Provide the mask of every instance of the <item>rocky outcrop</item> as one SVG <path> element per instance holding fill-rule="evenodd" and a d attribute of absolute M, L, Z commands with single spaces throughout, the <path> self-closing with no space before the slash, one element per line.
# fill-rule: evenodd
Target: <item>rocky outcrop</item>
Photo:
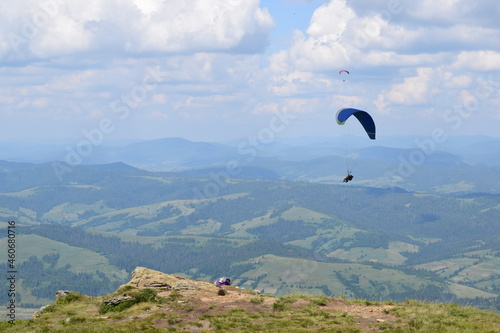
<path fill-rule="evenodd" d="M 73 293 L 72 291 L 66 290 L 59 290 L 57 291 L 56 292 L 56 301 L 61 298 L 67 296 L 71 293 Z"/>
<path fill-rule="evenodd" d="M 125 285 L 131 285 L 138 288 L 171 288 L 175 285 L 181 281 L 192 281 L 187 278 L 174 274 L 168 274 L 150 269 L 143 267 L 137 267 L 131 274 L 131 280 Z"/>
<path fill-rule="evenodd" d="M 105 299 L 103 304 L 116 306 L 117 305 L 133 299 L 133 297 L 126 295 L 122 295 L 124 296 L 116 297 L 106 300 Z"/>
<path fill-rule="evenodd" d="M 128 285 L 138 288 L 150 288 L 155 289 L 160 292 L 167 292 L 173 290 L 185 293 L 193 293 L 202 294 L 206 292 L 218 296 L 219 288 L 212 283 L 208 281 L 193 280 L 176 274 L 169 274 L 142 267 L 137 267 L 131 274 L 131 280 L 126 284 L 120 287 Z"/>
<path fill-rule="evenodd" d="M 167 283 L 158 281 L 154 281 L 144 284 L 144 287 L 149 288 L 160 288 L 166 290 L 171 290 L 172 288 L 172 286 Z"/>
<path fill-rule="evenodd" d="M 38 310 L 33 313 L 32 318 L 38 318 L 43 311 L 44 310 L 50 305 L 45 305 L 43 306 Z"/>
<path fill-rule="evenodd" d="M 242 295 L 240 290 L 236 287 L 226 286 L 220 287 L 209 281 L 194 280 L 175 274 L 169 274 L 150 269 L 143 267 L 137 267 L 131 274 L 131 280 L 118 288 L 117 292 L 128 285 L 140 289 L 154 289 L 159 297 L 167 297 L 173 292 L 180 292 L 183 296 L 192 297 L 204 301 L 213 300 L 213 298 L 226 299 L 229 301 L 236 299 L 248 297 L 248 294 Z M 128 294 L 125 288 L 122 295 L 115 293 L 112 298 L 106 299 L 102 302 L 106 305 L 115 306 L 128 301 L 132 301 L 135 299 L 131 290 Z M 71 294 L 79 294 L 73 291 L 65 290 L 58 290 L 56 293 L 56 301 Z M 33 318 L 39 317 L 43 310 L 43 308 L 34 313 Z M 217 296 L 227 296 L 220 298 Z"/>

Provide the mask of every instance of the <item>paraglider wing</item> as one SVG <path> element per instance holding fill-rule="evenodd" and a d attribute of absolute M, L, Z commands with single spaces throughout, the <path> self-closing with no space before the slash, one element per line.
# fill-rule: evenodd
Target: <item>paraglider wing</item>
<path fill-rule="evenodd" d="M 350 74 L 349 71 L 345 70 L 341 70 L 340 72 L 339 70 L 339 74 L 343 73 L 341 72 L 347 72 L 345 73 Z"/>
<path fill-rule="evenodd" d="M 338 111 L 336 115 L 336 120 L 339 125 L 343 125 L 348 118 L 352 115 L 354 115 L 362 125 L 368 135 L 370 139 L 375 140 L 375 136 L 376 132 L 375 128 L 375 124 L 372 117 L 365 111 L 360 110 L 352 108 L 343 108 Z"/>

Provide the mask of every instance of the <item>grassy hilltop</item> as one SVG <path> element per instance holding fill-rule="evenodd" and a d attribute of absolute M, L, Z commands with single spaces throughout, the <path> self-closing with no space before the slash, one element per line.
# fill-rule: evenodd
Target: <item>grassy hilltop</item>
<path fill-rule="evenodd" d="M 292 294 L 280 298 L 233 286 L 217 287 L 208 281 L 192 280 L 176 275 L 171 275 L 139 267 L 132 274 L 132 280 L 118 289 L 111 295 L 92 297 L 73 292 L 59 299 L 45 309 L 33 319 L 19 320 L 12 324 L 0 321 L 0 331 L 5 332 L 149 332 L 231 332 L 380 332 L 500 332 L 500 315 L 454 304 L 434 304 L 412 301 L 399 303 L 387 302 L 373 302 L 362 300 L 347 300 L 341 297 L 332 297 Z M 106 305 L 104 301 L 125 297 L 123 303 L 116 305 Z"/>

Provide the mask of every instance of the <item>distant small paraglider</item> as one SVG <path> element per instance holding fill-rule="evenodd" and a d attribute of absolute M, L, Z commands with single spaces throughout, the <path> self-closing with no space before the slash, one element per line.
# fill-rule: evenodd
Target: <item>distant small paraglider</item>
<path fill-rule="evenodd" d="M 349 71 L 345 70 L 341 70 L 339 71 L 339 75 L 340 75 L 344 72 L 348 74 L 350 74 Z M 345 79 L 342 80 L 345 82 Z"/>

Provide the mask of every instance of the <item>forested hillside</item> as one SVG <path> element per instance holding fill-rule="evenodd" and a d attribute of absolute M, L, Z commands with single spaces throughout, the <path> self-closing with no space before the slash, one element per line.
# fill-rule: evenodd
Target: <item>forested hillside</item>
<path fill-rule="evenodd" d="M 497 232 L 500 215 L 500 195 L 492 194 L 442 195 L 411 192 L 397 188 L 380 188 L 272 180 L 229 177 L 217 173 L 185 175 L 148 172 L 119 165 L 75 167 L 60 183 L 49 164 L 4 167 L 0 189 L 0 214 L 4 220 L 15 220 L 18 224 L 18 246 L 26 249 L 19 263 L 23 273 L 23 305 L 46 303 L 54 289 L 78 289 L 80 284 L 88 287 L 76 291 L 94 295 L 114 289 L 135 266 L 144 266 L 170 273 L 179 273 L 195 278 L 215 279 L 221 275 L 231 276 L 238 285 L 280 295 L 308 290 L 312 294 L 339 295 L 377 300 L 427 299 L 462 302 L 488 308 L 497 308 L 500 292 L 500 243 Z M 82 251 L 88 251 L 85 270 L 78 269 L 81 263 L 74 260 Z"/>

